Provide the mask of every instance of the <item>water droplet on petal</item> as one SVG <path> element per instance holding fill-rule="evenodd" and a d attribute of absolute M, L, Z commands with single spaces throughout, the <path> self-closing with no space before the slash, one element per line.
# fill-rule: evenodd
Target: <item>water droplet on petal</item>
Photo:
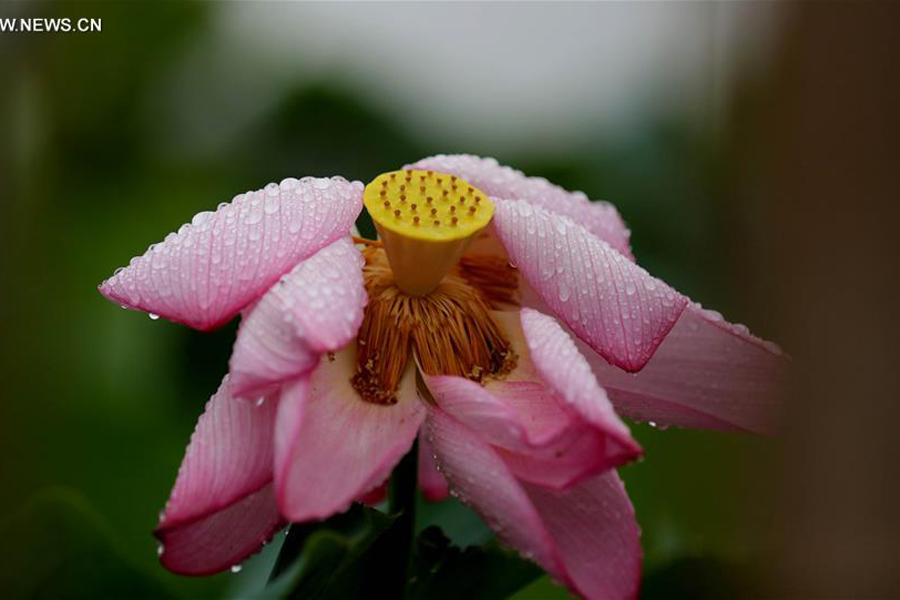
<path fill-rule="evenodd" d="M 255 224 L 261 221 L 263 217 L 263 212 L 258 209 L 254 209 L 256 210 L 251 210 L 245 221 L 246 224 L 249 225 Z"/>
<path fill-rule="evenodd" d="M 277 195 L 274 196 L 270 194 L 267 197 L 264 203 L 264 210 L 266 214 L 272 214 L 276 213 L 279 209 L 280 205 L 279 198 Z"/>
<path fill-rule="evenodd" d="M 296 188 L 299 182 L 296 178 L 289 177 L 284 179 L 280 182 L 280 186 L 281 190 L 286 191 L 290 191 Z"/>
<path fill-rule="evenodd" d="M 198 227 L 208 222 L 210 218 L 214 213 L 207 211 L 203 211 L 196 214 L 192 219 L 191 224 Z"/>

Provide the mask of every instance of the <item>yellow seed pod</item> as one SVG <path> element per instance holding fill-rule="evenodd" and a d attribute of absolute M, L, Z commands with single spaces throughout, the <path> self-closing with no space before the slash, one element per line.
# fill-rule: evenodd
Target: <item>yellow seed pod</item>
<path fill-rule="evenodd" d="M 456 176 L 424 170 L 399 170 L 380 175 L 367 185 L 364 192 L 364 203 L 382 239 L 398 288 L 411 295 L 424 295 L 431 292 L 457 262 L 475 236 L 489 224 L 495 208 L 485 194 L 467 182 Z"/>

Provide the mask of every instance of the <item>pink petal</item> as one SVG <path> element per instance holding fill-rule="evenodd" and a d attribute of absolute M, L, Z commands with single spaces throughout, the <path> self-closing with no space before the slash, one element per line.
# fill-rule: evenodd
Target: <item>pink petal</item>
<path fill-rule="evenodd" d="M 432 446 L 426 435 L 420 432 L 419 438 L 418 475 L 418 484 L 425 498 L 430 501 L 440 501 L 446 499 L 449 494 L 447 479 L 438 471 Z"/>
<path fill-rule="evenodd" d="M 424 408 L 415 391 L 414 371 L 411 367 L 404 376 L 398 391 L 398 403 L 390 406 L 372 404 L 362 400 L 351 386 L 350 379 L 356 368 L 356 345 L 338 353 L 333 361 L 323 360 L 307 381 L 301 380 L 287 385 L 282 394 L 275 433 L 275 482 L 282 513 L 293 522 L 321 519 L 346 509 L 351 502 L 382 483 L 399 460 L 410 449 L 424 417 Z"/>
<path fill-rule="evenodd" d="M 355 501 L 365 504 L 373 506 L 383 501 L 387 496 L 389 480 L 386 480 L 371 490 L 358 497 Z"/>
<path fill-rule="evenodd" d="M 363 310 L 367 300 L 362 275 L 363 258 L 348 236 L 338 240 L 297 265 L 266 293 L 241 323 L 230 364 L 234 392 L 240 396 L 258 392 L 273 384 L 288 380 L 313 369 L 322 353 L 338 351 L 355 337 L 363 318 Z"/>
<path fill-rule="evenodd" d="M 583 340 L 610 362 L 628 371 L 638 371 L 645 365 L 676 321 L 687 303 L 686 298 L 627 259 L 575 222 L 528 203 L 495 200 L 494 230 L 506 248 L 511 259 L 540 298 Z"/>
<path fill-rule="evenodd" d="M 99 286 L 101 293 L 111 300 L 130 308 L 142 310 L 203 330 L 212 329 L 228 321 L 299 262 L 330 243 L 347 234 L 361 208 L 363 184 L 336 178 L 286 179 L 279 184 L 269 184 L 265 189 L 238 195 L 229 203 L 222 203 L 215 212 L 201 212 L 162 242 L 151 246 L 142 256 L 133 258 L 130 263 Z"/>
<path fill-rule="evenodd" d="M 160 559 L 163 566 L 174 572 L 185 575 L 210 575 L 240 564 L 246 558 L 259 550 L 285 524 L 278 511 L 273 485 L 271 481 L 259 490 L 212 514 L 205 518 L 183 524 L 172 529 L 159 529 L 155 533 L 162 543 Z"/>
<path fill-rule="evenodd" d="M 641 562 L 640 529 L 637 523 L 633 507 L 618 475 L 613 469 L 564 491 L 551 490 L 526 483 L 522 484 L 554 542 L 568 572 L 570 588 L 586 598 L 611 599 L 636 597 L 640 586 Z"/>
<path fill-rule="evenodd" d="M 551 445 L 530 453 L 520 453 L 512 452 L 501 447 L 494 448 L 498 455 L 502 457 L 509 469 L 518 479 L 543 487 L 555 489 L 567 489 L 579 484 L 583 480 L 630 461 L 637 457 L 641 453 L 625 449 L 619 444 L 597 435 L 588 429 L 580 427 Z"/>
<path fill-rule="evenodd" d="M 254 552 L 271 536 L 281 523 L 271 490 L 273 450 L 272 438 L 277 402 L 271 398 L 260 403 L 238 402 L 232 395 L 230 382 L 227 376 L 216 394 L 210 399 L 191 438 L 174 487 L 155 534 L 163 543 L 162 563 L 175 572 L 195 574 L 210 573 L 230 567 Z"/>
<path fill-rule="evenodd" d="M 502 381 L 492 381 L 483 386 L 463 378 L 448 376 L 423 376 L 429 390 L 441 408 L 493 446 L 517 477 L 542 485 L 558 488 L 570 487 L 585 478 L 632 460 L 641 454 L 641 449 L 612 410 L 604 392 L 597 384 L 589 367 L 567 336 L 552 319 L 532 311 L 521 320 L 557 327 L 549 332 L 532 325 L 531 337 L 542 342 L 536 355 L 531 355 L 529 348 L 533 340 L 526 344 L 518 313 L 494 313 L 495 319 L 502 328 L 518 356 L 517 368 Z M 563 366 L 567 377 L 574 379 L 556 393 L 539 376 L 548 360 L 542 351 L 565 351 L 565 345 L 557 343 L 560 337 L 572 347 L 564 358 L 568 364 Z M 537 359 L 546 362 L 538 368 Z M 580 362 L 581 368 L 571 366 Z"/>
<path fill-rule="evenodd" d="M 609 471 L 564 491 L 555 491 L 519 482 L 492 448 L 464 426 L 438 408 L 429 409 L 426 424 L 440 464 L 449 481 L 454 494 L 480 514 L 501 540 L 517 549 L 523 556 L 536 562 L 582 597 L 610 600 L 636 597 L 639 583 L 641 553 L 638 528 L 632 507 L 615 472 Z"/>
<path fill-rule="evenodd" d="M 491 444 L 514 452 L 529 453 L 545 447 L 556 442 L 567 434 L 573 422 L 558 406 L 556 400 L 540 382 L 492 382 L 489 389 L 468 379 L 454 376 L 424 376 L 425 382 L 438 405 L 449 414 L 478 433 Z"/>
<path fill-rule="evenodd" d="M 576 413 L 587 421 L 607 430 L 625 443 L 637 444 L 631 439 L 627 426 L 618 418 L 603 388 L 598 384 L 588 363 L 579 351 L 572 339 L 553 318 L 526 307 L 520 314 L 521 324 L 532 362 L 541 379 L 564 400 L 563 407 Z"/>
<path fill-rule="evenodd" d="M 613 204 L 602 201 L 591 202 L 583 192 L 570 192 L 539 177 L 527 177 L 520 171 L 498 164 L 495 159 L 461 154 L 457 155 L 438 155 L 421 160 L 405 168 L 426 169 L 458 175 L 489 195 L 511 200 L 524 200 L 564 216 L 568 216 L 627 257 L 632 260 L 629 241 L 630 233 Z"/>
<path fill-rule="evenodd" d="M 564 569 L 551 538 L 534 507 L 519 483 L 512 475 L 500 457 L 474 433 L 440 409 L 430 407 L 426 421 L 427 434 L 435 450 L 438 463 L 451 485 L 452 492 L 459 500 L 475 509 L 502 541 L 516 548 L 524 557 L 534 560 L 548 571 L 557 576 L 564 574 Z"/>
<path fill-rule="evenodd" d="M 646 367 L 637 374 L 625 373 L 595 356 L 591 363 L 598 378 L 608 391 L 617 411 L 636 419 L 652 421 L 664 425 L 721 430 L 741 430 L 759 433 L 771 433 L 776 428 L 782 392 L 787 388 L 790 359 L 775 345 L 752 336 L 745 327 L 724 322 L 720 315 L 691 302 Z"/>

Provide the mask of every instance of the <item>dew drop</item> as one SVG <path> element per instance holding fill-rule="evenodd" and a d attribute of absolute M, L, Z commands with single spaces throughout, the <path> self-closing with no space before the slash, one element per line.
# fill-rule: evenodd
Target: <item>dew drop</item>
<path fill-rule="evenodd" d="M 148 313 L 149 318 L 152 320 L 157 320 L 160 318 L 158 314 L 152 313 Z"/>
<path fill-rule="evenodd" d="M 556 230 L 559 234 L 566 234 L 567 230 L 567 226 L 564 220 L 563 220 L 555 216 L 554 221 L 554 226 Z"/>
<path fill-rule="evenodd" d="M 261 221 L 263 217 L 263 212 L 259 210 L 252 210 L 246 219 L 246 224 L 249 225 L 255 224 Z"/>
<path fill-rule="evenodd" d="M 191 222 L 194 226 L 198 227 L 203 225 L 207 223 L 214 214 L 214 213 L 207 211 L 203 211 L 198 213 L 193 217 Z"/>
<path fill-rule="evenodd" d="M 239 573 L 242 569 L 242 565 L 238 564 L 231 566 L 230 571 L 233 573 Z"/>
<path fill-rule="evenodd" d="M 264 210 L 266 214 L 272 214 L 276 213 L 279 209 L 279 205 L 280 205 L 278 196 L 274 196 L 268 195 L 264 203 Z"/>

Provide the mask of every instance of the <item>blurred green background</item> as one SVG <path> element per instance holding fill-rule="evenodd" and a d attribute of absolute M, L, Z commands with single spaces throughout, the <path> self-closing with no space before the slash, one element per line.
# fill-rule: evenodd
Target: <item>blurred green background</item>
<path fill-rule="evenodd" d="M 688 95 L 673 78 L 694 59 L 666 46 L 628 71 L 628 48 L 611 58 L 572 48 L 570 55 L 550 53 L 534 15 L 575 8 L 507 4 L 507 16 L 477 4 L 429 9 L 380 4 L 376 11 L 348 4 L 332 20 L 312 18 L 322 7 L 294 7 L 281 18 L 282 5 L 53 3 L 0 4 L 0 16 L 85 16 L 103 19 L 103 32 L 91 34 L 0 34 L 0 179 L 0 253 L 2 280 L 0 498 L 3 538 L 0 572 L 37 597 L 88 596 L 209 598 L 235 596 L 259 583 L 271 555 L 239 572 L 197 580 L 173 575 L 158 567 L 152 530 L 172 484 L 195 421 L 226 369 L 235 327 L 206 335 L 122 309 L 101 298 L 95 285 L 197 212 L 286 176 L 337 175 L 363 180 L 430 154 L 456 152 L 495 155 L 500 162 L 615 203 L 633 231 L 633 251 L 644 266 L 682 291 L 765 337 L 774 336 L 757 303 L 766 289 L 750 295 L 733 266 L 754 250 L 745 232 L 756 225 L 731 177 L 743 155 L 733 149 L 735 114 L 751 124 L 756 113 L 754 71 L 723 63 L 714 42 L 729 23 L 710 5 L 593 6 L 586 15 L 613 30 L 618 18 L 652 37 L 664 18 L 650 9 L 679 13 L 672 40 L 701 35 L 699 56 L 714 54 L 709 64 L 693 65 L 708 76 Z M 647 458 L 621 470 L 643 528 L 645 597 L 721 597 L 721 589 L 756 590 L 759 568 L 778 533 L 770 505 L 768 464 L 778 442 L 748 437 L 633 425 Z M 486 86 L 482 110 L 441 110 L 455 99 L 446 96 L 428 112 L 428 98 L 394 83 L 378 88 L 379 71 L 358 77 L 352 58 L 366 52 L 346 17 L 357 9 L 390 21 L 406 16 L 410 28 L 427 27 L 431 17 L 453 19 L 464 47 L 467 29 L 494 32 L 497 55 L 446 76 L 463 88 Z M 486 532 L 468 512 L 450 504 L 423 508 L 422 520 L 442 524 L 459 544 L 483 540 Z M 505 75 L 529 74 L 528 61 L 535 62 L 534 80 L 518 83 L 554 107 L 578 96 L 577 115 L 566 121 L 558 110 L 540 124 L 541 102 L 529 107 L 502 93 Z M 502 44 L 522 19 L 533 55 L 506 56 Z M 539 581 L 519 598 L 566 597 L 548 581 Z M 772 26 L 743 37 L 745 46 L 774 47 Z M 548 86 L 541 78 L 553 70 L 574 72 L 572 86 Z M 607 103 L 600 92 L 627 75 L 628 90 Z M 387 81 L 408 66 L 398 59 L 380 65 Z M 305 38 L 338 40 L 303 50 Z M 429 48 L 410 46 L 409 55 L 423 52 L 429 61 Z M 298 45 L 272 46 L 278 36 Z"/>

